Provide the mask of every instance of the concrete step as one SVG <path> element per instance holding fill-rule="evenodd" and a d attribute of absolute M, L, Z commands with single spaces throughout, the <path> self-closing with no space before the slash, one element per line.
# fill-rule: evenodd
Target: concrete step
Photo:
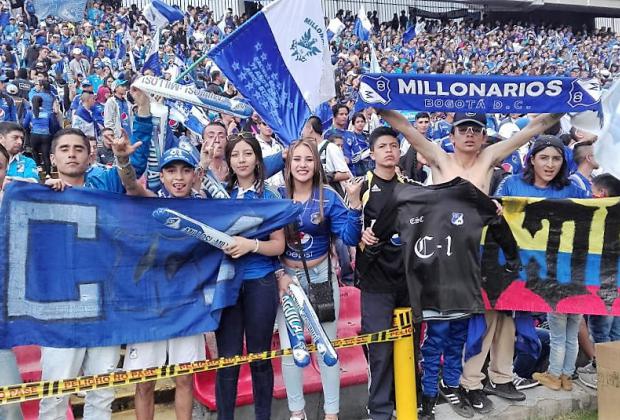
<path fill-rule="evenodd" d="M 519 402 L 513 402 L 493 396 L 489 396 L 494 404 L 495 410 L 485 415 L 475 415 L 474 420 L 484 419 L 489 420 L 516 420 L 535 419 L 539 420 L 550 419 L 579 410 L 595 410 L 597 406 L 597 391 L 586 387 L 574 380 L 573 392 L 556 391 L 540 386 L 523 391 L 526 395 L 526 400 Z M 436 420 L 463 420 L 461 416 L 457 415 L 448 404 L 439 404 L 436 408 Z"/>

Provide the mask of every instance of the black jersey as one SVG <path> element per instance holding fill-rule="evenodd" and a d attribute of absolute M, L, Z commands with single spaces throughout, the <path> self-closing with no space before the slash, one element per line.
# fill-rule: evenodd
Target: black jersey
<path fill-rule="evenodd" d="M 365 246 L 361 244 L 357 247 L 355 272 L 356 278 L 356 285 L 363 291 L 379 293 L 384 292 L 406 292 L 407 285 L 403 268 L 403 258 L 399 236 L 395 231 L 386 243 L 379 246 Z M 363 229 L 374 226 L 385 205 L 389 201 L 393 194 L 394 187 L 404 180 L 395 175 L 391 180 L 382 179 L 371 171 L 367 175 L 367 180 L 362 187 L 361 194 L 364 209 L 363 213 L 364 221 Z"/>
<path fill-rule="evenodd" d="M 404 265 L 414 317 L 420 322 L 422 310 L 432 310 L 444 313 L 456 312 L 477 313 L 485 310 L 481 292 L 480 243 L 483 227 L 498 218 L 496 214 L 496 206 L 491 199 L 469 182 L 459 177 L 449 182 L 428 186 L 399 184 L 394 187 L 393 195 L 378 217 L 373 229 L 376 236 L 385 242 L 395 231 L 400 234 L 404 255 Z"/>

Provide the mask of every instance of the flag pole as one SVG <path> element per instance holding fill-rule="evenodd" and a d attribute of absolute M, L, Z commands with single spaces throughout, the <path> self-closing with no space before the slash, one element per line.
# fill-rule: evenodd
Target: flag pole
<path fill-rule="evenodd" d="M 176 78 L 175 82 L 179 82 L 180 81 L 188 74 L 198 65 L 206 59 L 208 58 L 208 53 L 205 53 L 205 54 L 198 59 L 198 60 L 193 63 L 184 71 Z"/>

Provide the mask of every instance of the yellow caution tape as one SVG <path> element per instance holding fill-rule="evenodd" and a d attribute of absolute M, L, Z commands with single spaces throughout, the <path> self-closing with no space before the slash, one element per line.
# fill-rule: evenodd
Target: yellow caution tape
<path fill-rule="evenodd" d="M 110 388 L 203 372 L 241 365 L 261 360 L 268 360 L 292 354 L 291 348 L 281 349 L 202 361 L 151 368 L 126 371 L 118 371 L 107 374 L 93 375 L 61 380 L 33 382 L 0 387 L 0 405 L 71 394 L 81 391 Z M 334 348 L 345 348 L 376 343 L 388 342 L 411 336 L 413 332 L 411 322 L 406 325 L 378 332 L 337 339 L 332 342 Z M 312 344 L 307 347 L 310 352 L 316 352 L 316 347 Z"/>

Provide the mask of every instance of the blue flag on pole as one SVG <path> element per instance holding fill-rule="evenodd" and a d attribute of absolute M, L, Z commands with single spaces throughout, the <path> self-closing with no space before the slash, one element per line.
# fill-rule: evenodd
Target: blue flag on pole
<path fill-rule="evenodd" d="M 254 108 L 267 124 L 274 129 L 280 139 L 287 144 L 298 138 L 307 119 L 319 105 L 335 96 L 334 75 L 320 0 L 283 1 L 279 0 L 269 4 L 209 52 L 209 56 Z"/>
<path fill-rule="evenodd" d="M 143 75 L 146 70 L 151 70 L 155 76 L 162 76 L 161 64 L 159 55 L 160 37 L 160 30 L 156 29 L 148 52 L 143 65 L 142 70 Z"/>
<path fill-rule="evenodd" d="M 415 38 L 416 34 L 416 29 L 414 25 L 409 25 L 406 30 L 403 34 L 403 42 L 404 44 L 408 43 Z"/>
<path fill-rule="evenodd" d="M 55 17 L 62 21 L 81 22 L 84 18 L 84 12 L 87 4 L 87 0 L 65 0 L 61 1 L 57 0 L 33 0 L 33 4 L 37 18 L 41 21 L 43 21 L 49 16 Z"/>
<path fill-rule="evenodd" d="M 362 109 L 369 106 L 386 109 L 461 112 L 516 113 L 570 112 L 600 111 L 600 83 L 595 80 L 588 80 L 560 77 L 473 76 L 469 75 L 387 74 L 363 74 L 360 80 L 359 93 L 356 109 Z"/>
<path fill-rule="evenodd" d="M 159 0 L 154 0 L 149 4 L 147 5 L 143 11 L 144 16 L 150 24 L 158 28 L 162 27 L 180 20 L 184 20 L 184 15 L 182 11 L 175 7 L 173 7 Z"/>
<path fill-rule="evenodd" d="M 0 262 L 3 275 L 0 284 L 0 348 L 31 344 L 59 347 L 88 347 L 152 341 L 213 331 L 218 327 L 221 310 L 236 303 L 243 276 L 243 259 L 231 260 L 219 249 L 161 224 L 151 216 L 156 208 L 163 207 L 178 211 L 221 231 L 253 238 L 264 236 L 296 219 L 300 206 L 289 200 L 215 200 L 139 198 L 87 189 L 71 188 L 60 194 L 43 186 L 17 182 L 7 188 L 0 213 Z"/>
<path fill-rule="evenodd" d="M 370 37 L 372 26 L 366 15 L 364 8 L 361 6 L 354 24 L 354 29 L 353 34 L 357 36 L 360 40 L 365 41 L 369 41 Z"/>

